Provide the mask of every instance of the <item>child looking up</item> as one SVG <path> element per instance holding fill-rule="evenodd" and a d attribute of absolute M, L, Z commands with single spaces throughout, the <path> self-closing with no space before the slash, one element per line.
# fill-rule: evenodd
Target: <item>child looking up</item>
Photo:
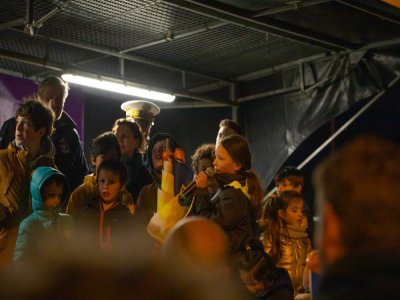
<path fill-rule="evenodd" d="M 98 193 L 97 182 L 97 173 L 99 165 L 104 161 L 111 159 L 120 159 L 121 155 L 121 150 L 116 136 L 111 132 L 105 132 L 94 139 L 92 143 L 92 153 L 91 157 L 92 163 L 95 169 L 95 172 L 89 175 L 85 176 L 85 182 L 77 188 L 71 193 L 66 210 L 67 213 L 75 219 L 79 216 L 80 212 L 90 199 Z M 132 214 L 134 211 L 132 196 L 128 191 L 124 190 L 119 196 L 124 203 L 132 203 L 130 207 Z"/>
<path fill-rule="evenodd" d="M 141 188 L 153 182 L 153 179 L 143 163 L 143 159 L 141 154 L 143 146 L 143 137 L 137 124 L 134 122 L 127 119 L 117 119 L 112 130 L 118 140 L 121 150 L 121 160 L 127 168 L 128 172 L 128 179 L 126 185 L 126 189 L 132 194 L 135 204 L 139 195 Z"/>
<path fill-rule="evenodd" d="M 17 266 L 25 266 L 52 255 L 56 254 L 61 255 L 60 253 L 65 250 L 67 245 L 71 243 L 74 231 L 73 220 L 69 215 L 59 213 L 60 204 L 66 199 L 67 193 L 67 181 L 64 175 L 57 170 L 50 167 L 38 167 L 33 173 L 31 180 L 30 187 L 33 213 L 22 221 L 20 225 L 14 255 L 14 264 Z"/>
<path fill-rule="evenodd" d="M 231 249 L 231 254 L 235 256 L 239 256 L 245 251 L 245 247 L 248 241 L 253 237 L 257 235 L 257 226 L 256 222 L 259 216 L 259 211 L 260 203 L 263 192 L 258 178 L 252 169 L 252 163 L 249 145 L 243 137 L 236 135 L 231 135 L 221 140 L 216 146 L 215 155 L 215 159 L 213 163 L 219 188 L 215 194 L 211 197 L 208 191 L 208 179 L 206 173 L 202 172 L 198 173 L 195 177 L 197 187 L 195 205 L 195 213 L 208 217 L 221 226 L 226 232 L 230 239 Z"/>
<path fill-rule="evenodd" d="M 120 199 L 120 195 L 125 189 L 125 185 L 127 178 L 127 170 L 123 163 L 118 160 L 112 159 L 103 161 L 98 168 L 97 183 L 98 193 L 90 199 L 79 215 L 77 222 L 77 228 L 80 236 L 89 241 L 89 247 L 95 247 L 99 246 L 103 253 L 108 254 L 117 246 L 121 246 L 122 242 L 125 242 L 131 233 L 133 228 L 132 223 L 133 219 L 128 208 Z"/>
<path fill-rule="evenodd" d="M 294 289 L 296 294 L 303 292 L 303 274 L 306 262 L 307 253 L 311 251 L 311 243 L 306 232 L 306 228 L 303 224 L 303 216 L 304 202 L 302 196 L 298 193 L 294 191 L 283 191 L 279 196 L 269 199 L 264 208 L 262 224 L 265 230 L 261 235 L 261 240 L 263 244 L 265 252 L 270 255 L 278 267 L 288 270 Z"/>

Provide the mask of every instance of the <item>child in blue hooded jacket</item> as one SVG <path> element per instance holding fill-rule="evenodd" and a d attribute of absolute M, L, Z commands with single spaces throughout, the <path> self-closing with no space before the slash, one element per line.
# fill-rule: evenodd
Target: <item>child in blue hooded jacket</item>
<path fill-rule="evenodd" d="M 25 266 L 46 257 L 45 253 L 48 254 L 60 253 L 61 250 L 65 250 L 65 245 L 70 242 L 73 236 L 74 229 L 73 220 L 69 215 L 59 213 L 60 205 L 66 200 L 67 192 L 67 182 L 65 176 L 56 169 L 49 167 L 38 167 L 32 174 L 30 185 L 30 190 L 32 201 L 32 206 L 33 212 L 21 222 L 18 233 L 14 255 L 14 264 L 17 266 Z"/>

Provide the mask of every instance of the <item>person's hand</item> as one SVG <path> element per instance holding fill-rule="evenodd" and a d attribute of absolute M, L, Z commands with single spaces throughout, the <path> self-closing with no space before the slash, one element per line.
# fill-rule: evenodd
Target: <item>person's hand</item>
<path fill-rule="evenodd" d="M 195 180 L 197 188 L 207 188 L 208 186 L 208 177 L 206 173 L 204 172 L 200 172 L 196 175 L 195 176 Z"/>
<path fill-rule="evenodd" d="M 306 263 L 309 269 L 313 272 L 319 274 L 320 272 L 319 254 L 317 250 L 312 250 L 314 251 L 309 252 L 306 259 Z"/>

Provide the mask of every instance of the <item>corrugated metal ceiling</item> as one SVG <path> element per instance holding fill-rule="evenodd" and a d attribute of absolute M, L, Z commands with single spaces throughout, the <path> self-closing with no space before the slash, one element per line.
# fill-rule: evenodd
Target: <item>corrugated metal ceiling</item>
<path fill-rule="evenodd" d="M 262 70 L 294 62 L 311 57 L 321 57 L 342 51 L 355 51 L 360 48 L 380 47 L 380 43 L 398 44 L 400 31 L 399 10 L 378 0 L 366 2 L 353 0 L 306 0 L 287 3 L 283 1 L 258 1 L 256 6 L 239 1 L 181 0 L 154 1 L 146 0 L 72 0 L 66 1 L 22 0 L 0 2 L 0 68 L 5 72 L 16 72 L 26 77 L 44 76 L 70 69 L 112 76 L 177 91 L 181 94 L 180 101 L 185 101 L 185 96 L 199 99 L 206 96 L 205 92 L 225 86 L 228 90 L 230 84 L 240 85 L 242 80 L 250 80 L 245 74 L 263 74 Z M 29 17 L 33 18 L 34 36 L 23 33 L 24 25 L 28 23 Z M 220 101 L 230 104 L 229 93 L 222 91 Z M 28 14 L 27 7 L 29 3 L 33 3 L 33 14 Z M 34 28 L 40 20 L 44 22 L 41 27 Z"/>

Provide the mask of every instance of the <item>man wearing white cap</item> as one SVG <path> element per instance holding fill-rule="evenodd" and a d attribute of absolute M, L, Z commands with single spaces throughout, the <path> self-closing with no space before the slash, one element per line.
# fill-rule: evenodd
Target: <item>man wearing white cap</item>
<path fill-rule="evenodd" d="M 122 110 L 126 111 L 126 117 L 131 118 L 137 123 L 146 143 L 149 138 L 151 128 L 154 123 L 154 117 L 160 113 L 160 108 L 152 102 L 143 100 L 133 100 L 125 102 L 121 105 Z"/>

